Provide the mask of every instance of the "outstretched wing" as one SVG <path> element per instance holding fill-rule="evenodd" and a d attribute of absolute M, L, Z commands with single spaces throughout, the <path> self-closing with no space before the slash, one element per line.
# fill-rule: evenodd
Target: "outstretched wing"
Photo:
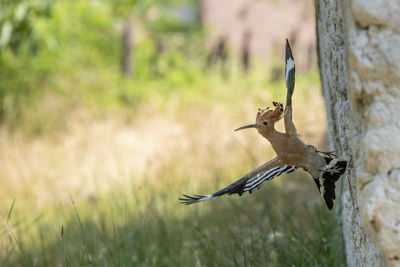
<path fill-rule="evenodd" d="M 287 93 L 286 106 L 291 106 L 291 99 L 294 91 L 295 81 L 295 64 L 290 45 L 287 39 L 286 38 L 285 58 L 285 81 L 287 89 Z"/>
<path fill-rule="evenodd" d="M 261 187 L 261 184 L 265 181 L 270 180 L 284 173 L 289 173 L 293 172 L 297 168 L 294 166 L 290 166 L 279 163 L 281 162 L 276 158 L 259 167 L 232 184 L 228 186 L 221 190 L 209 195 L 196 195 L 192 196 L 184 195 L 183 194 L 184 198 L 179 198 L 183 204 L 187 205 L 196 203 L 200 201 L 207 200 L 227 194 L 229 195 L 236 194 L 240 196 L 246 192 L 252 193 L 255 190 Z"/>
<path fill-rule="evenodd" d="M 286 38 L 285 61 L 285 81 L 287 89 L 287 94 L 285 110 L 284 114 L 284 118 L 285 132 L 293 136 L 297 136 L 297 132 L 294 124 L 292 120 L 292 96 L 294 91 L 295 79 L 295 64 L 290 45 Z"/>

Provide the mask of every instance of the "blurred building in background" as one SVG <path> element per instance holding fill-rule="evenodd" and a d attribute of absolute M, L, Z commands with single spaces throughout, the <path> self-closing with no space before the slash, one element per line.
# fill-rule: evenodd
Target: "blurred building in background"
<path fill-rule="evenodd" d="M 209 47 L 215 46 L 216 42 L 222 38 L 226 40 L 230 48 L 233 55 L 242 57 L 246 60 L 246 52 L 251 54 L 252 57 L 258 57 L 268 59 L 273 55 L 283 56 L 283 50 L 285 38 L 289 39 L 293 45 L 299 70 L 308 69 L 312 64 L 315 58 L 316 39 L 315 28 L 314 8 L 312 1 L 306 1 L 284 0 L 279 1 L 273 0 L 202 0 L 201 15 L 202 22 L 208 32 L 207 45 Z M 250 51 L 242 51 L 245 47 Z M 248 67 L 244 61 L 244 68 Z"/>

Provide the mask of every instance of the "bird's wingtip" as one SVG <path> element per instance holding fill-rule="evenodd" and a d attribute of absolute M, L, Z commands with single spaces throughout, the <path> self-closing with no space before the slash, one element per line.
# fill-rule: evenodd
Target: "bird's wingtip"
<path fill-rule="evenodd" d="M 286 39 L 286 50 L 285 48 L 286 52 L 285 50 L 286 54 L 285 52 L 286 56 L 285 57 L 287 61 L 290 57 L 291 58 L 293 59 L 293 57 L 290 44 L 287 38 Z"/>
<path fill-rule="evenodd" d="M 191 196 L 184 194 L 182 195 L 184 196 L 178 199 L 181 201 L 181 204 L 188 205 L 192 204 L 208 199 L 210 199 L 210 196 L 197 195 Z"/>

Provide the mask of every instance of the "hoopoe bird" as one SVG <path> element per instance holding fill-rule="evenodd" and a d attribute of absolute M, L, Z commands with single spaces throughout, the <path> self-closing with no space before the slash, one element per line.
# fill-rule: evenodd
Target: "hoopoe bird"
<path fill-rule="evenodd" d="M 302 168 L 312 176 L 328 208 L 332 210 L 336 196 L 335 195 L 335 183 L 346 170 L 347 160 L 339 160 L 333 152 L 326 152 L 318 151 L 314 146 L 303 143 L 299 138 L 294 124 L 292 120 L 292 96 L 294 91 L 295 79 L 295 66 L 291 48 L 286 38 L 285 61 L 285 79 L 287 90 L 286 104 L 284 110 L 282 104 L 273 101 L 274 110 L 268 108 L 259 110 L 256 116 L 256 120 L 255 124 L 246 125 L 234 130 L 237 131 L 250 128 L 255 128 L 265 138 L 271 143 L 272 147 L 276 153 L 276 157 L 260 166 L 232 184 L 210 195 L 196 195 L 192 196 L 186 195 L 179 199 L 183 204 L 191 204 L 228 194 L 228 195 L 237 194 L 240 196 L 246 192 L 252 193 L 254 190 L 259 189 L 264 181 L 268 181 L 284 173 L 290 173 L 294 171 L 298 168 Z M 275 130 L 274 126 L 283 116 L 284 120 L 285 133 Z"/>

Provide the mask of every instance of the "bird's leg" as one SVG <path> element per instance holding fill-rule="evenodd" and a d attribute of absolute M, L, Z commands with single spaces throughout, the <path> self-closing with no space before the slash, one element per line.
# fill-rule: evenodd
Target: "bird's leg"
<path fill-rule="evenodd" d="M 322 169 L 319 170 L 322 172 L 327 172 L 331 174 L 331 175 L 335 173 L 343 173 L 343 167 L 337 166 L 338 165 L 332 166 L 326 165 L 328 166 L 326 166 Z"/>
<path fill-rule="evenodd" d="M 316 152 L 326 155 L 330 157 L 336 157 L 336 155 L 334 151 L 329 151 L 327 152 L 316 150 Z"/>
<path fill-rule="evenodd" d="M 317 148 L 315 146 L 311 145 L 307 145 L 308 147 L 312 149 L 316 152 L 318 152 Z"/>

